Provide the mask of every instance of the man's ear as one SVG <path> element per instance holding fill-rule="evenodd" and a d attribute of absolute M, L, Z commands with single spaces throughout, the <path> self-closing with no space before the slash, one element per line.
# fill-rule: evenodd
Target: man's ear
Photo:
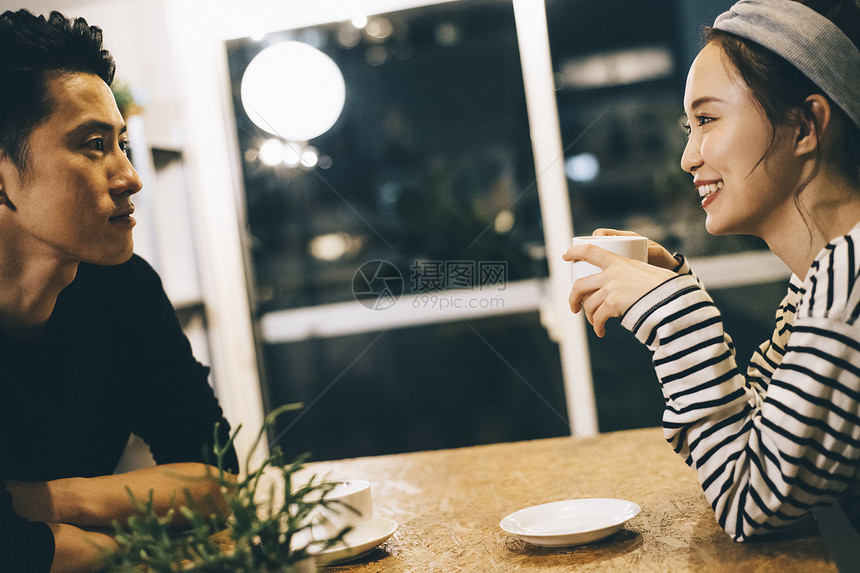
<path fill-rule="evenodd" d="M 796 155 L 803 155 L 812 152 L 821 145 L 824 134 L 827 130 L 831 119 L 831 105 L 827 98 L 819 94 L 814 94 L 807 97 L 804 103 L 796 137 Z"/>
<path fill-rule="evenodd" d="M 5 181 L 4 181 L 8 174 L 7 170 L 3 169 L 4 163 L 8 163 L 0 156 L 0 207 L 6 206 L 13 211 L 15 210 L 15 206 L 9 198 L 7 194 Z"/>
<path fill-rule="evenodd" d="M 15 207 L 13 203 L 9 199 L 5 191 L 0 184 L 0 208 L 7 206 L 10 210 L 15 211 Z"/>

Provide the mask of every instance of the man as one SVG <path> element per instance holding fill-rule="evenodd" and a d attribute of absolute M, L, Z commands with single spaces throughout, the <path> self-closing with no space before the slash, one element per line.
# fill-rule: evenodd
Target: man
<path fill-rule="evenodd" d="M 22 11 L 0 14 L 0 431 L 0 572 L 94 571 L 104 564 L 106 552 L 117 547 L 108 530 L 114 519 L 123 520 L 135 513 L 125 487 L 144 500 L 152 489 L 157 507 L 166 512 L 174 498 L 181 504 L 186 489 L 199 501 L 222 498 L 214 479 L 192 479 L 212 470 L 213 427 L 220 421 L 222 437 L 230 431 L 207 380 L 208 369 L 197 363 L 155 272 L 141 259 L 132 255 L 133 197 L 142 184 L 127 156 L 126 128 L 109 88 L 115 68 L 111 55 L 102 48 L 101 30 L 80 19 L 72 21 L 55 12 L 46 18 Z M 119 475 L 112 474 L 131 432 L 146 440 L 159 466 Z M 226 459 L 230 471 L 239 471 L 234 451 Z"/>

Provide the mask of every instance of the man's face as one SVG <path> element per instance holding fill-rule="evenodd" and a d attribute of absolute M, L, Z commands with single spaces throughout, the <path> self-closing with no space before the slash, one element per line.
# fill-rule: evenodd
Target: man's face
<path fill-rule="evenodd" d="M 130 196 L 141 189 L 141 181 L 126 155 L 127 138 L 124 123 L 109 87 L 96 75 L 80 73 L 67 73 L 50 76 L 46 83 L 48 95 L 54 103 L 54 110 L 29 136 L 26 171 L 20 173 L 8 158 L 0 157 L 0 191 L 6 199 L 0 202 L 0 222 L 10 230 L 22 257 L 48 263 L 87 262 L 105 265 L 119 264 L 131 257 L 133 246 L 132 229 L 135 224 Z"/>

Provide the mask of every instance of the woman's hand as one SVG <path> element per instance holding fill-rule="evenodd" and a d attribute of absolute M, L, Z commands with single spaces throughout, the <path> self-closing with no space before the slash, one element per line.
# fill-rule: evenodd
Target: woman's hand
<path fill-rule="evenodd" d="M 666 249 L 661 245 L 656 242 L 648 239 L 648 264 L 673 271 L 676 271 L 680 265 L 678 260 Z M 599 228 L 594 231 L 592 235 L 599 236 L 641 236 L 634 232 L 605 228 Z"/>
<path fill-rule="evenodd" d="M 602 272 L 581 278 L 575 281 L 569 297 L 570 308 L 575 314 L 584 309 L 588 320 L 593 326 L 595 334 L 599 337 L 605 336 L 605 324 L 611 317 L 620 317 L 639 299 L 653 289 L 676 275 L 674 271 L 666 268 L 626 258 L 590 244 L 582 244 L 571 247 L 562 257 L 568 261 L 585 261 L 600 268 Z M 653 243 L 669 256 L 677 267 L 677 261 L 660 246 Z M 665 262 L 658 250 L 656 255 L 660 261 Z M 649 263 L 651 259 L 651 250 L 649 245 Z"/>

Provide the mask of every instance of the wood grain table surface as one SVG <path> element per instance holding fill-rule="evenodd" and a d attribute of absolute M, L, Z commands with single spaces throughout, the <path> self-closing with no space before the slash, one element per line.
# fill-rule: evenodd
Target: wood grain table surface
<path fill-rule="evenodd" d="M 386 542 L 355 562 L 325 567 L 322 571 L 360 573 L 559 572 L 636 571 L 653 572 L 833 572 L 837 570 L 820 535 L 753 543 L 734 543 L 719 527 L 692 470 L 671 450 L 658 427 L 602 434 L 585 439 L 569 437 L 313 463 L 302 471 L 336 479 L 367 479 L 371 484 L 375 515 L 398 521 L 398 531 Z M 583 546 L 556 548 L 537 547 L 524 542 L 500 529 L 499 522 L 508 514 L 533 505 L 578 498 L 617 498 L 635 502 L 643 509 L 621 531 L 607 539 Z"/>

